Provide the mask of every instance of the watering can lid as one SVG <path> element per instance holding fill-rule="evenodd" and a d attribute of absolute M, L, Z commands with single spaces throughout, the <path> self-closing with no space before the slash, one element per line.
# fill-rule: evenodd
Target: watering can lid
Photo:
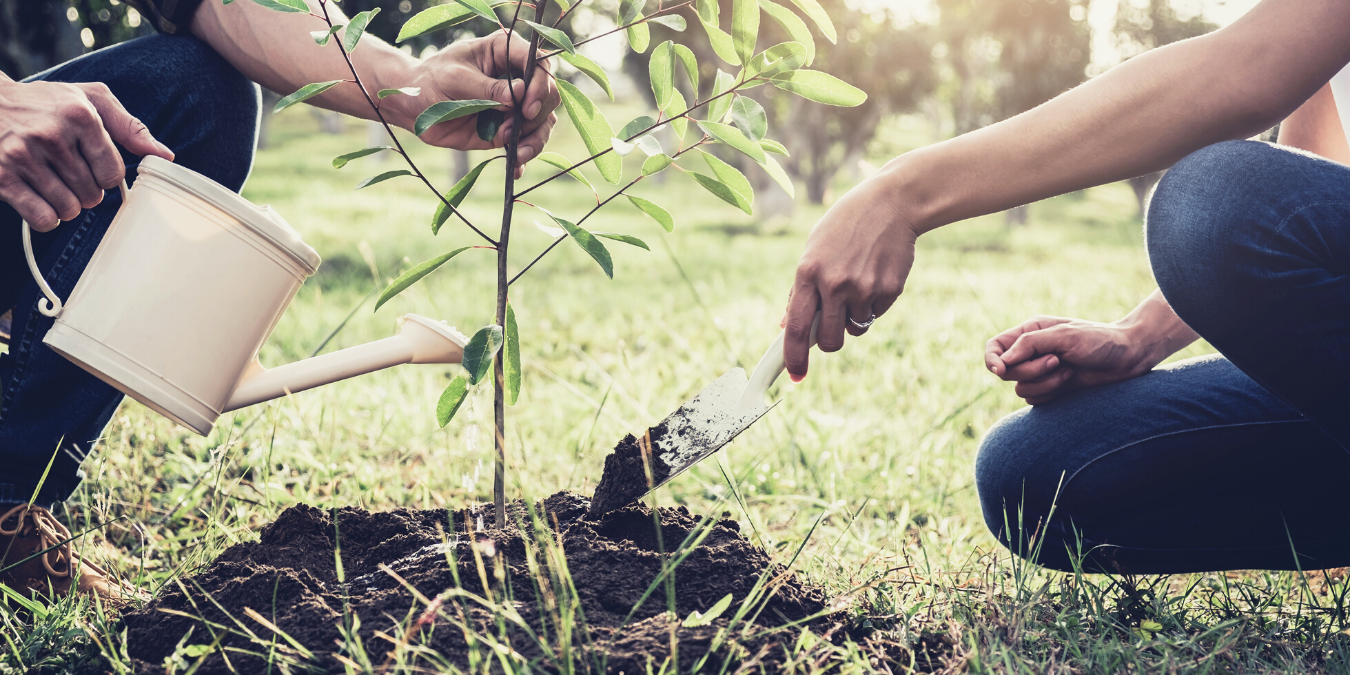
<path fill-rule="evenodd" d="M 315 250 L 303 242 L 299 234 L 275 211 L 269 206 L 258 206 L 211 179 L 187 168 L 155 156 L 147 156 L 140 163 L 138 173 L 149 173 L 169 182 L 224 211 L 286 252 L 299 263 L 308 269 L 308 274 L 313 275 L 322 260 Z"/>

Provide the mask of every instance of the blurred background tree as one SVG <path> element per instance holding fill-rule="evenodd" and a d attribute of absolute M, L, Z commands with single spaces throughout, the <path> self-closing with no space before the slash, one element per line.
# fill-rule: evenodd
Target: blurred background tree
<path fill-rule="evenodd" d="M 813 68 L 829 72 L 869 92 L 868 103 L 855 109 L 804 105 L 768 86 L 751 92 L 767 111 L 791 156 L 782 163 L 808 202 L 829 202 L 833 184 L 867 174 L 869 148 L 884 148 L 890 155 L 914 146 L 885 142 L 896 120 L 926 110 L 922 123 L 933 128 L 932 140 L 967 132 L 1029 110 L 1087 79 L 1091 63 L 1097 71 L 1150 49 L 1215 30 L 1190 0 L 820 0 L 835 21 L 836 43 L 821 39 Z M 146 19 L 121 0 L 0 0 L 0 70 L 18 80 L 89 51 L 154 32 Z M 381 8 L 367 30 L 392 43 L 402 22 L 425 7 L 451 0 L 344 0 L 346 13 Z M 456 40 L 487 33 L 493 27 L 483 19 L 476 19 L 399 44 L 409 54 L 423 57 Z M 718 69 L 731 73 L 739 70 L 716 57 L 691 10 L 686 18 L 700 66 L 701 94 L 706 98 Z M 621 0 L 602 0 L 601 6 L 584 5 L 565 19 L 574 33 L 594 36 L 615 28 L 605 10 L 612 14 Z M 792 202 L 759 169 L 730 156 L 766 195 L 774 195 L 790 209 Z M 610 58 L 622 58 L 626 72 L 646 74 L 648 55 L 622 46 Z M 765 16 L 759 47 L 789 40 L 788 34 Z M 1130 180 L 1141 207 L 1161 173 Z M 1088 21 L 1089 10 L 1101 15 L 1103 7 L 1114 10 L 1114 23 L 1099 24 L 1096 40 Z M 618 97 L 652 96 L 649 90 L 615 81 Z M 651 26 L 651 46 L 673 36 L 671 27 Z M 467 158 L 457 152 L 450 171 L 458 176 L 468 169 Z M 776 2 L 801 17 L 817 36 L 821 34 L 790 0 Z M 316 112 L 324 129 L 342 122 L 336 116 Z M 559 63 L 558 73 L 586 85 L 569 66 Z M 1009 222 L 1024 222 L 1026 207 L 1009 212 Z M 731 0 L 720 0 L 722 17 L 730 16 Z M 1093 44 L 1114 52 L 1094 58 Z M 696 96 L 680 78 L 686 101 Z M 619 45 L 619 37 L 594 44 Z M 277 99 L 268 94 L 266 108 Z"/>

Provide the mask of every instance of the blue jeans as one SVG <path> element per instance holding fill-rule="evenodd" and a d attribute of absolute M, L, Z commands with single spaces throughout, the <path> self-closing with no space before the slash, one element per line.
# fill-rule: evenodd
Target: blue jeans
<path fill-rule="evenodd" d="M 0 360 L 0 503 L 29 500 L 50 460 L 52 464 L 38 500 L 45 503 L 66 499 L 82 479 L 79 464 L 94 447 L 124 395 L 45 347 L 42 340 L 53 322 L 35 309 L 41 295 L 25 262 L 21 240 L 21 219 L 13 209 L 0 202 L 0 313 L 13 306 L 12 344 Z M 259 116 L 259 90 L 203 42 L 189 37 L 154 35 L 99 50 L 35 76 L 29 80 L 105 83 L 128 111 L 145 123 L 155 137 L 175 151 L 176 161 L 238 192 L 251 170 Z M 47 281 L 60 297 L 68 297 L 122 202 L 119 193 L 109 190 L 102 203 L 47 233 L 33 233 L 34 254 Z M 134 182 L 139 158 L 123 151 L 128 183 Z"/>
<path fill-rule="evenodd" d="M 1239 569 L 1315 569 L 1350 565 L 1350 516 L 1345 495 L 1350 473 L 1350 178 L 1350 167 L 1263 143 L 1236 141 L 1206 147 L 1178 163 L 1158 186 L 1149 207 L 1145 232 L 1149 257 L 1158 286 L 1179 316 L 1222 354 L 1183 361 L 1127 381 L 1072 393 L 1047 404 L 1018 410 L 993 427 L 982 442 L 976 465 L 977 485 L 987 525 L 1012 552 L 1054 569 L 1070 570 L 1078 559 L 1085 571 L 1152 574 Z"/>

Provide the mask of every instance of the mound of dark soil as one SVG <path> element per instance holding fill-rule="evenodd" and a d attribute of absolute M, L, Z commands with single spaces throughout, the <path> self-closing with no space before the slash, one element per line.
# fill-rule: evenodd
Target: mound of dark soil
<path fill-rule="evenodd" d="M 126 616 L 128 651 L 142 672 L 159 672 L 190 629 L 189 644 L 208 645 L 219 639 L 231 663 L 212 650 L 197 673 L 264 672 L 271 641 L 280 652 L 299 653 L 267 624 L 272 624 L 314 655 L 314 664 L 325 671 L 342 671 L 344 659 L 360 660 L 342 629 L 353 624 L 370 662 L 378 669 L 400 638 L 425 646 L 459 668 L 469 668 L 472 652 L 496 658 L 491 649 L 470 648 L 463 625 L 504 642 L 539 671 L 558 671 L 559 638 L 558 607 L 570 600 L 580 605 L 570 645 L 583 671 L 634 674 L 647 672 L 648 661 L 658 668 L 670 653 L 671 631 L 664 584 L 638 605 L 670 555 L 701 523 L 684 508 L 659 509 L 659 535 L 651 510 L 641 503 L 588 519 L 589 500 L 571 493 L 558 493 L 535 506 L 549 530 L 526 534 L 515 524 L 493 529 L 491 507 L 460 511 L 403 509 L 376 513 L 354 508 L 326 511 L 303 505 L 288 509 L 262 531 L 259 542 L 234 545 L 203 571 L 164 592 L 142 610 Z M 741 535 L 735 520 L 720 520 L 676 568 L 675 605 L 680 618 L 706 610 L 730 593 L 733 607 L 709 626 L 675 626 L 681 670 L 686 671 L 712 647 L 715 635 L 764 574 L 774 581 L 757 619 L 763 629 L 810 617 L 825 609 L 823 593 L 800 583 Z M 494 600 L 510 602 L 529 632 L 462 596 L 442 595 L 442 614 L 429 613 L 404 583 L 431 599 L 454 587 L 484 596 L 483 579 Z M 791 630 L 759 637 L 746 647 L 722 647 L 711 662 L 720 670 L 724 654 L 738 660 L 782 658 L 774 644 L 794 639 Z M 559 578 L 560 569 L 538 571 L 549 562 L 534 544 L 542 535 L 561 544 L 575 596 L 537 580 Z M 531 522 L 519 501 L 510 507 L 508 522 Z M 345 584 L 338 581 L 338 543 Z M 196 657 L 206 649 L 179 651 Z"/>

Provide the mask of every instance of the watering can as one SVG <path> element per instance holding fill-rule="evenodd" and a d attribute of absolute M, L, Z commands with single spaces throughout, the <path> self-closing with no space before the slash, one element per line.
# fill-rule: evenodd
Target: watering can
<path fill-rule="evenodd" d="M 29 224 L 24 222 L 22 234 L 28 264 L 45 298 L 39 301 L 39 312 L 56 320 L 43 342 L 67 359 L 150 408 L 203 436 L 222 413 L 340 380 L 405 363 L 460 364 L 467 338 L 444 323 L 408 313 L 399 335 L 267 370 L 259 362 L 257 354 L 305 279 L 314 273 L 322 260 L 270 206 L 259 207 L 205 176 L 152 155 L 141 162 L 134 189 L 121 185 L 123 203 L 68 299 L 63 303 L 43 279 L 33 256 Z"/>

